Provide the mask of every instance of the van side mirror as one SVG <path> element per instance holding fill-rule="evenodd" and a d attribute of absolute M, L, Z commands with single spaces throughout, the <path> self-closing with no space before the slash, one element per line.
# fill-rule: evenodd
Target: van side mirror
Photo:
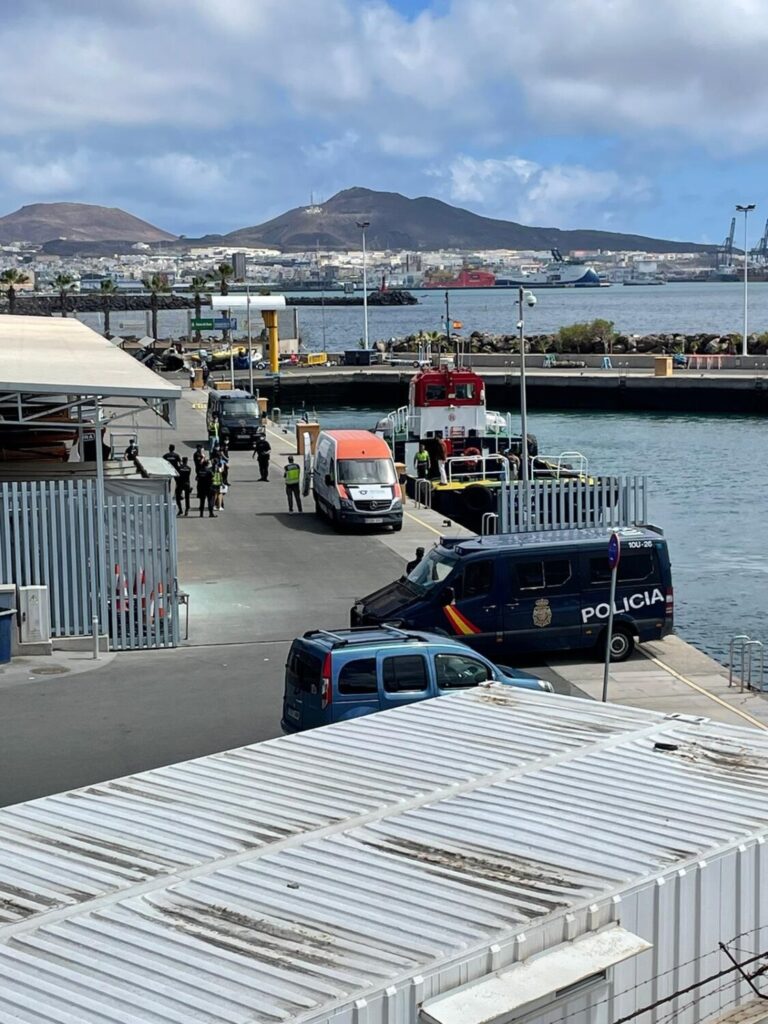
<path fill-rule="evenodd" d="M 334 482 L 332 477 L 330 473 L 326 473 L 325 478 L 325 483 L 328 487 L 332 486 Z"/>
<path fill-rule="evenodd" d="M 454 588 L 449 586 L 444 588 L 441 595 L 441 599 L 444 606 L 448 606 L 454 602 L 456 597 Z"/>

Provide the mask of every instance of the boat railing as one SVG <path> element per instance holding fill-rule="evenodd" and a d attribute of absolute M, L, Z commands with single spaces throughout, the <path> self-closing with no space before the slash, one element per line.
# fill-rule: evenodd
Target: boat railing
<path fill-rule="evenodd" d="M 556 455 L 538 455 L 529 459 L 531 479 L 542 477 L 553 479 L 558 479 L 566 473 L 567 477 L 578 476 L 588 476 L 588 458 L 578 451 L 566 451 Z"/>
<path fill-rule="evenodd" d="M 509 480 L 509 462 L 503 455 L 480 455 L 460 456 L 452 457 L 446 460 L 446 474 L 448 483 L 465 482 L 472 480 L 500 480 L 505 482 Z"/>

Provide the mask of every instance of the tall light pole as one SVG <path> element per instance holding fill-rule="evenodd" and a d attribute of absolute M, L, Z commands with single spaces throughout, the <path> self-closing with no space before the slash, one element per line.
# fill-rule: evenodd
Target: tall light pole
<path fill-rule="evenodd" d="M 526 495 L 529 481 L 529 467 L 528 448 L 526 375 L 525 340 L 524 315 L 523 310 L 524 303 L 531 307 L 535 305 L 537 301 L 533 293 L 519 286 L 518 293 L 518 308 L 519 318 L 518 323 L 520 355 L 520 389 L 521 433 L 522 437 L 521 452 L 522 483 L 526 486 Z"/>
<path fill-rule="evenodd" d="M 755 204 L 736 204 L 736 211 L 744 213 L 744 268 L 743 281 L 744 285 L 743 294 L 744 307 L 743 318 L 742 356 L 746 357 L 748 353 L 747 343 L 748 331 L 748 260 L 747 229 L 748 213 L 756 208 Z"/>
<path fill-rule="evenodd" d="M 366 230 L 369 226 L 371 222 L 365 221 L 356 222 L 356 226 L 361 229 L 362 235 L 363 275 L 363 292 L 364 320 L 364 349 L 369 350 L 368 313 L 367 280 L 367 269 Z"/>
<path fill-rule="evenodd" d="M 247 312 L 247 331 L 248 353 L 249 383 L 249 391 L 252 397 L 254 394 L 253 359 L 252 331 L 251 320 L 251 307 L 250 286 L 249 282 L 246 282 Z"/>

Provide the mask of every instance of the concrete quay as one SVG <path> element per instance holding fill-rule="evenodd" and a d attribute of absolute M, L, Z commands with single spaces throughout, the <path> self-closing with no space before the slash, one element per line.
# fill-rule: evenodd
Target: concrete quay
<path fill-rule="evenodd" d="M 260 483 L 250 452 L 233 452 L 227 508 L 213 521 L 194 511 L 178 521 L 181 587 L 190 594 L 190 636 L 178 650 L 121 652 L 93 662 L 85 652 L 21 659 L 0 669 L 0 806 L 273 737 L 279 734 L 284 661 L 292 638 L 309 628 L 345 625 L 354 599 L 397 577 L 417 545 L 429 546 L 442 535 L 465 532 L 429 511 L 409 505 L 401 534 L 339 534 L 314 515 L 310 498 L 303 514 L 288 514 L 281 469 L 293 446 L 293 437 L 271 426 L 273 465 L 269 483 Z M 615 702 L 768 729 L 768 704 L 761 695 L 729 689 L 725 669 L 678 638 L 647 645 L 628 662 L 611 668 L 608 698 Z M 188 455 L 204 436 L 204 395 L 187 391 L 180 405 L 177 430 L 172 432 L 148 413 L 141 418 L 140 445 L 145 454 L 162 454 L 170 441 Z M 552 681 L 557 691 L 599 700 L 603 665 L 587 656 L 557 656 L 540 665 L 532 658 L 515 663 Z"/>
<path fill-rule="evenodd" d="M 606 410 L 716 412 L 768 415 L 768 369 L 735 370 L 719 369 L 677 371 L 670 377 L 657 377 L 647 368 L 602 369 L 593 367 L 548 369 L 532 367 L 526 372 L 528 399 L 540 409 L 594 408 Z M 376 407 L 395 407 L 404 403 L 413 367 L 322 367 L 282 369 L 278 379 L 260 372 L 255 375 L 255 387 L 284 410 L 302 404 L 309 406 L 353 404 Z M 519 371 L 513 366 L 503 368 L 483 366 L 481 371 L 486 383 L 488 402 L 492 407 L 515 408 L 518 402 Z M 247 376 L 236 370 L 236 381 L 247 388 Z M 227 372 L 218 371 L 215 378 L 228 380 Z"/>

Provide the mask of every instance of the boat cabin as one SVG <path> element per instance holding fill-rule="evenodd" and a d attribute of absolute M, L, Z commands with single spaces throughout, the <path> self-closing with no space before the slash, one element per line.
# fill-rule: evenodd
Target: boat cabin
<path fill-rule="evenodd" d="M 487 418 L 484 381 L 479 375 L 468 369 L 427 369 L 415 375 L 409 386 L 409 414 L 408 433 L 415 438 L 439 437 L 452 438 L 481 437 L 486 434 Z"/>

